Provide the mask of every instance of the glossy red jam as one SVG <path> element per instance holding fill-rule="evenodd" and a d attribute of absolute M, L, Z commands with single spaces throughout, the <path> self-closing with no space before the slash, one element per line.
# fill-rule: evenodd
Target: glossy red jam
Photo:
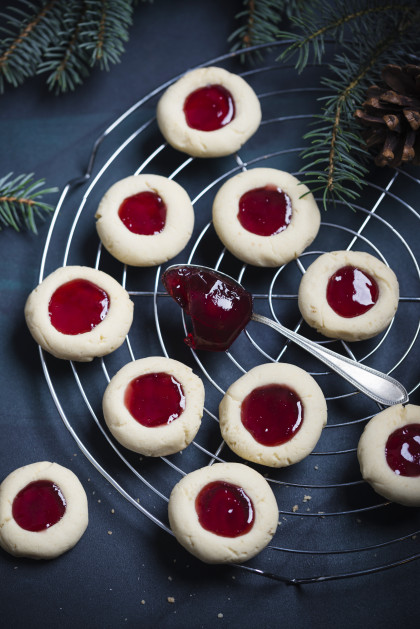
<path fill-rule="evenodd" d="M 60 333 L 71 335 L 75 335 L 87 332 L 91 330 L 104 320 L 108 312 L 110 304 L 110 299 L 107 293 L 97 285 L 84 279 L 74 279 L 60 286 L 53 294 L 49 303 L 49 315 L 51 323 Z"/>
<path fill-rule="evenodd" d="M 264 187 L 252 189 L 243 194 L 239 201 L 239 206 L 238 219 L 243 228 L 252 233 L 262 236 L 271 236 L 279 233 L 286 229 L 291 220 L 292 214 L 292 207 L 290 197 L 279 188 L 270 185 Z"/>
<path fill-rule="evenodd" d="M 385 451 L 386 459 L 389 466 L 397 475 L 412 477 L 420 476 L 420 424 L 409 424 L 394 431 L 389 437 L 386 444 Z"/>
<path fill-rule="evenodd" d="M 29 531 L 36 532 L 42 531 L 56 524 L 64 515 L 66 508 L 66 501 L 59 487 L 51 481 L 47 480 L 37 480 L 26 485 L 15 497 L 12 506 L 12 515 L 17 524 L 22 528 Z"/>
<path fill-rule="evenodd" d="M 160 372 L 158 373 L 151 373 L 140 376 L 129 383 L 126 389 L 124 398 L 125 406 L 136 421 L 147 427 L 154 427 L 169 424 L 180 416 L 185 408 L 185 397 L 182 386 L 175 377 L 166 373 Z"/>
<path fill-rule="evenodd" d="M 165 204 L 161 197 L 156 193 L 151 191 L 144 191 L 127 198 L 123 201 L 118 211 L 118 216 L 130 232 L 140 235 L 154 235 L 160 233 L 165 227 L 167 209 Z"/>
<path fill-rule="evenodd" d="M 290 440 L 299 430 L 302 424 L 304 416 L 303 405 L 299 397 L 293 390 L 286 386 L 277 384 L 271 384 L 255 388 L 246 396 L 241 405 L 241 419 L 242 423 L 256 441 L 265 446 L 271 447 L 280 445 Z"/>
<path fill-rule="evenodd" d="M 187 266 L 176 267 L 165 272 L 162 277 L 163 284 L 168 292 L 191 318 L 193 331 L 184 341 L 194 349 L 201 349 L 215 351 L 226 351 L 251 319 L 252 311 L 252 296 L 244 289 L 222 274 L 200 267 Z"/>
<path fill-rule="evenodd" d="M 379 289 L 375 279 L 365 272 L 355 267 L 349 265 L 341 268 L 332 275 L 328 282 L 326 294 L 327 301 L 331 308 L 339 315 L 346 318 L 350 318 L 362 315 L 370 309 L 377 302 L 379 295 Z"/>
<path fill-rule="evenodd" d="M 184 103 L 184 113 L 188 126 L 194 129 L 202 131 L 214 131 L 220 129 L 230 123 L 233 119 L 235 115 L 235 106 L 233 98 L 231 94 L 223 85 L 213 84 L 198 89 L 188 95 Z"/>
<path fill-rule="evenodd" d="M 254 508 L 251 500 L 242 488 L 224 481 L 214 481 L 204 486 L 196 497 L 195 506 L 199 521 L 203 528 L 217 535 L 231 538 L 246 534 L 251 530 L 254 522 Z"/>

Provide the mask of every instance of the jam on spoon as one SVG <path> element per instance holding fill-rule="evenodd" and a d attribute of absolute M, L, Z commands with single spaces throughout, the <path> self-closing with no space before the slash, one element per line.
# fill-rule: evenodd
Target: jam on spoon
<path fill-rule="evenodd" d="M 193 349 L 201 349 L 213 351 L 226 351 L 251 319 L 253 302 L 250 293 L 243 288 L 236 282 L 225 275 L 204 267 L 196 267 L 192 265 L 181 265 L 171 267 L 162 275 L 162 281 L 167 291 L 191 318 L 193 330 L 184 341 Z"/>

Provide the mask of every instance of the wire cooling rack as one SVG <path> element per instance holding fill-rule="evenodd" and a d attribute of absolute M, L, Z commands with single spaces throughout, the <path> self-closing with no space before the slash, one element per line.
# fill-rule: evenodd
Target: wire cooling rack
<path fill-rule="evenodd" d="M 124 345 L 112 354 L 88 364 L 59 361 L 40 350 L 43 371 L 61 419 L 91 463 L 136 509 L 170 534 L 166 508 L 171 489 L 186 473 L 214 462 L 239 460 L 222 441 L 218 424 L 218 405 L 228 385 L 257 364 L 274 361 L 293 362 L 311 373 L 324 391 L 328 406 L 328 423 L 314 452 L 303 461 L 281 471 L 254 465 L 269 480 L 279 504 L 279 528 L 269 547 L 240 569 L 291 584 L 311 583 L 378 572 L 420 558 L 420 511 L 385 502 L 361 478 L 356 456 L 357 443 L 365 423 L 382 408 L 325 368 L 317 361 L 267 327 L 251 322 L 227 353 L 193 352 L 182 343 L 189 326 L 178 306 L 165 293 L 160 277 L 165 267 L 137 269 L 123 266 L 102 249 L 96 234 L 94 216 L 99 200 L 110 186 L 123 177 L 144 172 L 163 175 L 177 181 L 189 192 L 195 209 L 196 227 L 188 248 L 169 263 L 188 262 L 210 266 L 237 277 L 254 296 L 255 311 L 271 317 L 345 355 L 392 374 L 406 386 L 412 403 L 419 403 L 419 359 L 420 245 L 419 237 L 420 217 L 415 205 L 420 195 L 420 182 L 414 172 L 388 169 L 373 173 L 353 211 L 339 204 L 323 212 L 320 232 L 312 246 L 295 261 L 274 270 L 243 265 L 221 246 L 211 223 L 211 205 L 218 188 L 230 177 L 245 169 L 264 166 L 285 170 L 300 177 L 302 138 L 321 109 L 320 67 L 310 67 L 298 77 L 293 68 L 276 63 L 280 44 L 264 51 L 264 61 L 244 73 L 237 53 L 217 58 L 201 65 L 218 65 L 243 75 L 259 94 L 264 118 L 255 136 L 234 156 L 209 160 L 193 159 L 174 150 L 164 142 L 156 124 L 155 111 L 158 98 L 177 76 L 138 101 L 103 132 L 93 147 L 85 173 L 67 184 L 60 198 L 46 241 L 39 280 L 61 265 L 80 264 L 103 269 L 122 283 L 135 303 L 134 323 Z M 155 460 L 127 451 L 113 440 L 103 421 L 101 406 L 103 392 L 111 377 L 128 361 L 152 355 L 164 355 L 188 363 L 203 379 L 206 390 L 205 414 L 195 441 L 184 452 Z M 399 277 L 401 297 L 397 314 L 387 330 L 376 339 L 352 344 L 324 339 L 302 322 L 297 305 L 298 282 L 308 265 L 321 253 L 335 249 L 352 249 L 370 252 L 391 266 Z"/>

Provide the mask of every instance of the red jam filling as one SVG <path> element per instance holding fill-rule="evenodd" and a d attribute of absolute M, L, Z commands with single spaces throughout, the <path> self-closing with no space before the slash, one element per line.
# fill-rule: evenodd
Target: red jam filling
<path fill-rule="evenodd" d="M 286 229 L 291 220 L 292 214 L 292 207 L 290 197 L 280 189 L 272 185 L 269 185 L 264 187 L 252 189 L 243 194 L 239 201 L 239 206 L 238 219 L 243 228 L 252 233 L 262 236 L 271 236 L 279 233 Z"/>
<path fill-rule="evenodd" d="M 149 427 L 154 427 L 169 424 L 180 416 L 185 408 L 185 397 L 182 386 L 176 378 L 166 373 L 161 372 L 145 374 L 131 381 L 126 388 L 124 399 L 125 405 L 128 410 L 135 420 L 144 426 Z"/>
<path fill-rule="evenodd" d="M 328 282 L 326 294 L 327 301 L 331 308 L 339 315 L 346 318 L 350 318 L 362 315 L 370 309 L 377 302 L 379 295 L 379 289 L 375 280 L 365 272 L 355 267 L 349 265 L 341 268 L 332 275 Z"/>
<path fill-rule="evenodd" d="M 271 384 L 255 388 L 246 396 L 241 405 L 241 421 L 244 426 L 258 443 L 269 447 L 278 446 L 292 439 L 299 430 L 302 424 L 304 415 L 303 405 L 298 395 L 286 385 Z"/>
<path fill-rule="evenodd" d="M 118 216 L 130 232 L 140 235 L 154 235 L 160 233 L 165 227 L 167 208 L 161 197 L 157 193 L 150 191 L 144 191 L 127 198 L 123 201 L 118 211 Z"/>
<path fill-rule="evenodd" d="M 226 351 L 251 319 L 252 311 L 252 297 L 247 291 L 225 276 L 214 271 L 192 266 L 171 268 L 163 274 L 162 281 L 167 291 L 191 318 L 193 330 L 185 340 L 186 344 L 194 349 L 201 349 L 215 351 Z"/>
<path fill-rule="evenodd" d="M 51 481 L 47 480 L 37 480 L 26 485 L 15 497 L 12 506 L 12 515 L 17 524 L 22 528 L 29 531 L 36 532 L 42 531 L 56 524 L 64 515 L 66 508 L 66 501 L 59 487 Z"/>
<path fill-rule="evenodd" d="M 388 438 L 385 449 L 385 454 L 388 465 L 397 475 L 412 477 L 420 476 L 420 424 L 408 424 L 394 431 Z"/>
<path fill-rule="evenodd" d="M 195 506 L 199 521 L 203 528 L 217 535 L 231 538 L 246 534 L 251 530 L 254 522 L 254 508 L 251 500 L 242 488 L 227 482 L 221 481 L 214 481 L 204 486 L 196 497 Z"/>
<path fill-rule="evenodd" d="M 198 89 L 188 95 L 184 103 L 184 113 L 188 126 L 194 129 L 202 131 L 214 131 L 220 129 L 230 123 L 233 119 L 235 115 L 235 106 L 233 98 L 231 94 L 223 85 L 213 84 Z"/>
<path fill-rule="evenodd" d="M 84 279 L 74 279 L 60 286 L 53 294 L 49 303 L 49 315 L 51 323 L 60 333 L 71 335 L 75 335 L 87 332 L 91 330 L 104 320 L 108 312 L 110 304 L 110 299 L 107 293 L 98 286 L 91 282 Z"/>

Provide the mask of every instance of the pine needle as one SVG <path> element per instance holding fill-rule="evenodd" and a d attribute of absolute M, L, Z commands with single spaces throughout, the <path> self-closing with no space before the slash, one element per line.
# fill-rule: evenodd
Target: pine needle
<path fill-rule="evenodd" d="M 36 220 L 39 219 L 43 220 L 46 216 L 54 211 L 54 207 L 42 201 L 44 195 L 57 192 L 57 188 L 42 188 L 46 182 L 42 179 L 35 181 L 32 174 L 22 174 L 12 179 L 13 173 L 10 173 L 0 179 L 0 231 L 7 227 L 11 227 L 17 231 L 23 227 L 32 232 L 37 234 Z"/>

